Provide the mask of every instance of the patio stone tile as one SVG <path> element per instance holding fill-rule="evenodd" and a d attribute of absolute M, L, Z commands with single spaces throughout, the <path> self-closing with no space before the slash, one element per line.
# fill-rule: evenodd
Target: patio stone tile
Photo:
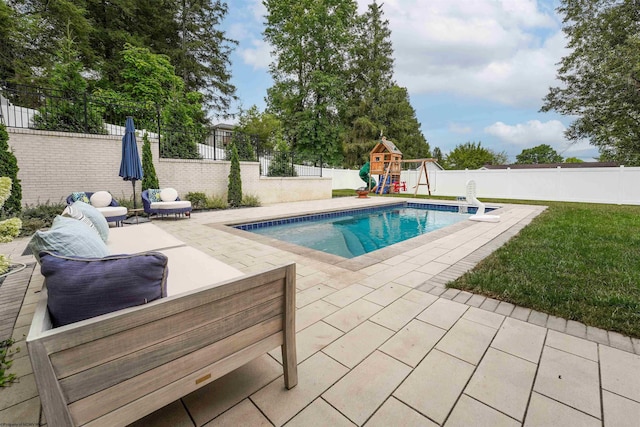
<path fill-rule="evenodd" d="M 468 306 L 479 307 L 485 301 L 486 297 L 482 295 L 476 294 L 474 294 L 465 304 L 470 305 Z"/>
<path fill-rule="evenodd" d="M 459 290 L 451 288 L 448 288 L 440 297 L 452 300 L 461 292 Z M 464 304 L 463 301 L 462 304 Z"/>
<path fill-rule="evenodd" d="M 412 258 L 412 256 L 404 255 L 396 255 L 396 256 L 386 259 L 381 263 L 387 265 L 391 266 L 395 266 L 399 264 L 403 263 Z"/>
<path fill-rule="evenodd" d="M 416 288 L 424 283 L 434 275 L 417 271 L 413 271 L 395 279 L 394 278 L 394 282 L 412 288 Z"/>
<path fill-rule="evenodd" d="M 361 284 L 377 289 L 386 284 L 393 281 L 398 278 L 406 274 L 415 269 L 415 265 L 405 264 L 390 268 L 385 265 L 386 269 L 381 271 L 374 275 L 365 278 L 360 281 Z"/>
<path fill-rule="evenodd" d="M 296 311 L 296 331 L 300 331 L 314 323 L 339 310 L 339 307 L 320 300 L 306 306 Z"/>
<path fill-rule="evenodd" d="M 363 299 L 374 303 L 382 306 L 386 306 L 390 304 L 411 290 L 411 288 L 394 282 L 391 282 L 364 296 Z"/>
<path fill-rule="evenodd" d="M 31 399 L 38 396 L 38 393 L 35 382 L 34 375 L 30 374 L 22 377 L 8 388 L 4 389 L 0 389 L 0 411 L 4 410 L 14 405 Z"/>
<path fill-rule="evenodd" d="M 425 306 L 405 299 L 400 298 L 392 303 L 388 306 L 371 317 L 370 320 L 385 327 L 394 331 L 398 331 L 409 322 L 425 308 Z"/>
<path fill-rule="evenodd" d="M 318 398 L 287 423 L 287 427 L 323 427 L 327 426 L 338 427 L 355 427 L 355 425 L 347 418 L 321 398 Z"/>
<path fill-rule="evenodd" d="M 394 334 L 388 329 L 371 322 L 366 321 L 337 340 L 323 349 L 324 353 L 330 356 L 351 369 L 363 360 L 380 346 L 384 342 Z"/>
<path fill-rule="evenodd" d="M 505 316 L 509 316 L 513 311 L 515 309 L 515 305 L 507 302 L 501 301 L 498 306 L 494 312 Z"/>
<path fill-rule="evenodd" d="M 297 278 L 296 283 L 296 288 L 301 291 L 320 284 L 330 280 L 330 276 L 323 272 L 320 272 L 299 278 Z"/>
<path fill-rule="evenodd" d="M 615 348 L 633 353 L 634 352 L 633 345 L 630 338 L 619 333 L 611 331 L 608 331 L 608 334 L 610 346 Z"/>
<path fill-rule="evenodd" d="M 362 297 L 367 294 L 373 291 L 371 288 L 358 284 L 353 284 L 345 288 L 330 295 L 324 297 L 323 300 L 329 303 L 339 307 L 344 307 L 348 305 Z"/>
<path fill-rule="evenodd" d="M 635 353 L 638 355 L 640 355 L 640 339 L 635 338 L 631 338 Z"/>
<path fill-rule="evenodd" d="M 393 394 L 396 398 L 420 412 L 439 424 L 442 424 L 450 412 L 472 374 L 474 369 L 472 365 L 434 349 L 425 358 L 414 370 Z"/>
<path fill-rule="evenodd" d="M 453 301 L 465 304 L 473 297 L 473 294 L 469 292 L 465 291 L 460 291 L 458 295 L 456 295 L 453 299 Z"/>
<path fill-rule="evenodd" d="M 413 409 L 391 396 L 374 415 L 369 420 L 364 426 L 367 427 L 386 427 L 391 426 L 414 427 L 437 427 L 437 425 Z"/>
<path fill-rule="evenodd" d="M 423 273 L 433 275 L 437 275 L 451 266 L 447 263 L 443 263 L 435 261 L 431 261 L 416 269 L 416 271 Z"/>
<path fill-rule="evenodd" d="M 604 421 L 606 426 L 637 427 L 640 416 L 640 402 L 634 401 L 610 392 L 606 390 L 602 391 Z"/>
<path fill-rule="evenodd" d="M 367 276 L 374 276 L 382 271 L 387 270 L 388 266 L 381 263 L 378 263 L 364 268 L 360 270 L 360 274 L 361 272 Z"/>
<path fill-rule="evenodd" d="M 598 362 L 598 353 L 597 344 L 583 339 L 571 336 L 570 335 L 550 330 L 547 335 L 545 345 L 560 350 L 588 359 L 595 362 Z"/>
<path fill-rule="evenodd" d="M 526 419 L 524 425 L 526 427 L 540 427 L 556 425 L 563 426 L 600 427 L 602 424 L 600 420 L 556 401 L 534 392 L 532 394 Z"/>
<path fill-rule="evenodd" d="M 519 306 L 516 306 L 514 310 L 511 314 L 510 317 L 520 320 L 524 321 L 526 322 L 531 313 L 531 309 Z"/>
<path fill-rule="evenodd" d="M 597 363 L 572 354 L 546 346 L 543 352 L 534 386 L 534 390 L 542 394 L 600 419 L 601 415 L 598 367 Z"/>
<path fill-rule="evenodd" d="M 439 342 L 436 346 L 437 349 L 463 360 L 474 365 L 477 365 L 488 347 L 497 331 L 495 329 L 463 319 L 460 319 Z"/>
<path fill-rule="evenodd" d="M 412 367 L 416 367 L 424 357 L 446 333 L 446 331 L 429 324 L 414 319 L 380 347 L 380 350 L 401 361 Z"/>
<path fill-rule="evenodd" d="M 505 318 L 504 316 L 483 310 L 474 307 L 470 307 L 465 313 L 462 318 L 471 321 L 496 329 L 500 328 L 501 325 Z"/>
<path fill-rule="evenodd" d="M 538 362 L 545 338 L 546 333 L 546 329 L 527 323 L 511 318 L 506 318 L 491 345 L 492 347 L 522 358 L 534 363 Z"/>
<path fill-rule="evenodd" d="M 143 427 L 147 426 L 162 427 L 193 427 L 194 425 L 182 402 L 178 400 L 152 413 L 129 425 L 129 427 Z M 224 424 L 215 424 L 219 426 Z"/>
<path fill-rule="evenodd" d="M 182 398 L 184 403 L 195 422 L 199 426 L 213 419 L 274 380 L 284 390 L 284 382 L 282 378 L 282 367 L 268 355 L 264 355 Z"/>
<path fill-rule="evenodd" d="M 464 394 L 463 393 L 444 426 L 447 427 L 466 427 L 470 426 L 485 427 L 519 427 L 520 423 L 514 419 L 509 417 L 482 403 Z"/>
<path fill-rule="evenodd" d="M 434 325 L 444 329 L 449 329 L 464 313 L 469 307 L 463 304 L 440 298 L 420 314 L 417 318 L 418 319 Z"/>
<path fill-rule="evenodd" d="M 598 343 L 603 344 L 609 346 L 609 340 L 607 331 L 602 329 L 591 326 L 587 326 L 587 339 L 594 341 Z"/>
<path fill-rule="evenodd" d="M 539 326 L 546 327 L 546 323 L 548 318 L 548 316 L 546 313 L 542 313 L 534 310 L 531 310 L 530 314 L 527 320 L 528 322 Z"/>
<path fill-rule="evenodd" d="M 487 311 L 494 312 L 500 303 L 501 302 L 497 300 L 492 298 L 486 298 L 484 302 L 481 304 L 479 308 Z"/>
<path fill-rule="evenodd" d="M 322 321 L 319 321 L 300 332 L 296 334 L 297 360 L 299 364 L 343 335 L 343 332 L 333 327 Z M 282 365 L 282 355 L 281 348 L 277 347 L 268 353 Z"/>
<path fill-rule="evenodd" d="M 535 364 L 503 352 L 489 348 L 465 390 L 466 394 L 522 422 L 536 370 Z"/>
<path fill-rule="evenodd" d="M 347 332 L 351 330 L 368 319 L 383 308 L 382 306 L 362 299 L 360 299 L 349 305 L 326 317 L 323 320 L 327 323 L 339 329 L 344 332 Z"/>
<path fill-rule="evenodd" d="M 290 390 L 285 389 L 281 376 L 251 396 L 251 400 L 274 425 L 280 426 L 286 422 L 318 397 L 340 378 L 349 370 L 321 352 L 320 352 L 298 365 L 298 385 Z"/>
<path fill-rule="evenodd" d="M 421 289 L 426 286 L 427 287 L 431 287 L 431 289 L 429 289 L 428 293 L 435 296 L 439 296 L 446 291 L 446 289 L 442 284 L 438 284 L 430 283 L 424 285 L 419 289 Z"/>
<path fill-rule="evenodd" d="M 255 406 L 249 399 L 246 399 L 241 402 L 215 419 L 205 425 L 204 427 L 232 427 L 244 425 L 248 426 L 265 427 L 273 426 L 268 420 Z"/>
<path fill-rule="evenodd" d="M 434 302 L 438 300 L 438 297 L 422 291 L 418 290 L 412 290 L 405 295 L 401 298 L 423 305 L 425 308 L 430 305 Z"/>
<path fill-rule="evenodd" d="M 582 338 L 586 338 L 586 325 L 577 321 L 569 320 L 567 322 L 566 334 L 567 333 L 574 336 Z"/>
<path fill-rule="evenodd" d="M 9 426 L 30 425 L 37 426 L 39 422 L 40 412 L 40 401 L 39 397 L 34 397 L 30 399 L 14 405 L 0 411 L 0 416 L 1 424 Z"/>
<path fill-rule="evenodd" d="M 299 308 L 309 304 L 335 292 L 335 289 L 325 285 L 320 284 L 297 293 L 296 298 L 296 307 Z"/>
<path fill-rule="evenodd" d="M 411 371 L 410 367 L 380 352 L 376 351 L 372 354 L 323 394 L 323 398 L 358 425 L 362 425 L 390 395 Z"/>
<path fill-rule="evenodd" d="M 547 320 L 546 328 L 554 330 L 560 332 L 565 332 L 566 330 L 567 324 L 567 320 L 562 318 L 550 315 Z"/>
<path fill-rule="evenodd" d="M 620 350 L 600 345 L 600 364 L 602 383 L 602 388 L 640 403 L 640 381 L 637 380 L 640 378 L 640 356 Z"/>

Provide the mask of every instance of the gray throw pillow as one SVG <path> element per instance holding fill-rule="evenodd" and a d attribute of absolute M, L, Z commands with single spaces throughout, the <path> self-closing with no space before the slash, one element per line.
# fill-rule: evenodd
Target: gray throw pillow
<path fill-rule="evenodd" d="M 43 251 L 50 251 L 58 253 L 62 255 L 71 256 L 94 257 L 99 258 L 109 255 L 109 251 L 105 243 L 94 229 L 82 222 L 75 219 L 59 216 L 55 216 L 51 229 L 44 231 L 36 231 L 28 244 L 29 248 L 39 262 L 39 253 Z"/>
<path fill-rule="evenodd" d="M 100 236 L 105 243 L 108 240 L 109 226 L 107 221 L 103 214 L 94 207 L 86 203 L 78 201 L 71 205 L 73 208 L 78 210 L 93 223 Z"/>

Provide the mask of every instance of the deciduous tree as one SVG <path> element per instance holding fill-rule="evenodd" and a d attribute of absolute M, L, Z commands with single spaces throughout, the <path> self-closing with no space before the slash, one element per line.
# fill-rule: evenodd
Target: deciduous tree
<path fill-rule="evenodd" d="M 562 59 L 558 72 L 558 78 L 563 85 L 550 88 L 541 111 L 554 110 L 563 114 L 579 117 L 570 125 L 565 134 L 568 139 L 575 142 L 587 139 L 598 148 L 605 157 L 632 165 L 640 165 L 640 3 L 636 0 L 562 0 L 559 11 L 564 17 L 564 31 L 567 37 L 570 53 Z"/>
<path fill-rule="evenodd" d="M 535 147 L 527 149 L 523 149 L 521 153 L 516 156 L 516 164 L 538 164 L 559 163 L 563 162 L 563 157 L 559 154 L 550 146 L 546 144 L 542 144 Z"/>
<path fill-rule="evenodd" d="M 481 142 L 468 142 L 466 143 L 457 145 L 447 156 L 443 166 L 448 169 L 478 169 L 485 165 L 494 164 L 501 164 L 505 163 L 507 158 L 505 152 L 497 152 L 481 146 Z"/>

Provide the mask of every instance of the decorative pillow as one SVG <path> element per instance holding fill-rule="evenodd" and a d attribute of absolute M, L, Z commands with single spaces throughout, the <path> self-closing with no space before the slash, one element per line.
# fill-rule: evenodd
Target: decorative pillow
<path fill-rule="evenodd" d="M 85 215 L 85 216 L 91 220 L 103 241 L 106 242 L 108 238 L 109 228 L 108 224 L 104 215 L 100 212 L 94 207 L 88 204 L 78 201 L 72 205 Z"/>
<path fill-rule="evenodd" d="M 96 208 L 100 208 L 110 206 L 112 201 L 112 197 L 110 193 L 106 191 L 99 191 L 92 194 L 90 198 L 90 204 Z"/>
<path fill-rule="evenodd" d="M 82 222 L 88 226 L 99 236 L 101 236 L 91 220 L 86 216 L 76 207 L 74 202 L 74 205 L 70 205 L 65 208 L 61 215 L 64 217 L 71 218 L 78 220 Z"/>
<path fill-rule="evenodd" d="M 39 254 L 42 251 L 49 251 L 56 252 L 62 255 L 69 256 L 95 257 L 97 258 L 109 255 L 108 248 L 97 233 L 86 224 L 73 218 L 69 218 L 58 215 L 54 219 L 52 226 L 48 231 L 36 231 L 33 236 L 28 245 L 29 248 L 40 263 Z"/>
<path fill-rule="evenodd" d="M 149 201 L 153 203 L 154 202 L 158 202 L 162 201 L 160 196 L 161 190 L 159 189 L 148 189 L 147 191 Z"/>
<path fill-rule="evenodd" d="M 48 292 L 48 308 L 54 328 L 122 309 L 144 304 L 166 296 L 166 282 L 168 274 L 168 258 L 159 252 L 150 252 L 127 255 L 115 255 L 102 258 L 88 258 L 64 256 L 50 252 L 41 252 L 41 271 L 46 280 L 46 285 Z"/>
<path fill-rule="evenodd" d="M 161 201 L 166 202 L 170 202 L 175 201 L 178 197 L 178 193 L 175 189 L 171 188 L 164 188 L 166 189 L 162 189 L 160 195 Z"/>
<path fill-rule="evenodd" d="M 74 202 L 77 201 L 81 201 L 85 203 L 90 203 L 90 199 L 89 198 L 86 194 L 85 192 L 73 192 L 72 195 L 72 199 Z"/>

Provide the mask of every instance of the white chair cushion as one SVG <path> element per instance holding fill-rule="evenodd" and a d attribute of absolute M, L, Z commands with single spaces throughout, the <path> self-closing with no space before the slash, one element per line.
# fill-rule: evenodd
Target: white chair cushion
<path fill-rule="evenodd" d="M 126 215 L 127 213 L 127 208 L 123 206 L 109 206 L 105 207 L 97 208 L 97 210 L 101 213 L 107 218 L 118 216 Z"/>
<path fill-rule="evenodd" d="M 175 189 L 171 188 L 164 188 L 166 189 L 162 189 L 160 193 L 160 197 L 162 202 L 171 202 L 175 201 L 178 197 L 178 193 Z"/>
<path fill-rule="evenodd" d="M 93 194 L 90 198 L 90 204 L 97 208 L 101 208 L 106 207 L 110 205 L 112 201 L 112 197 L 110 193 L 106 191 L 98 191 Z"/>
<path fill-rule="evenodd" d="M 160 209 L 158 210 L 167 209 L 173 209 L 186 208 L 191 207 L 191 202 L 189 201 L 173 201 L 169 202 L 155 202 L 150 204 L 151 209 Z"/>

